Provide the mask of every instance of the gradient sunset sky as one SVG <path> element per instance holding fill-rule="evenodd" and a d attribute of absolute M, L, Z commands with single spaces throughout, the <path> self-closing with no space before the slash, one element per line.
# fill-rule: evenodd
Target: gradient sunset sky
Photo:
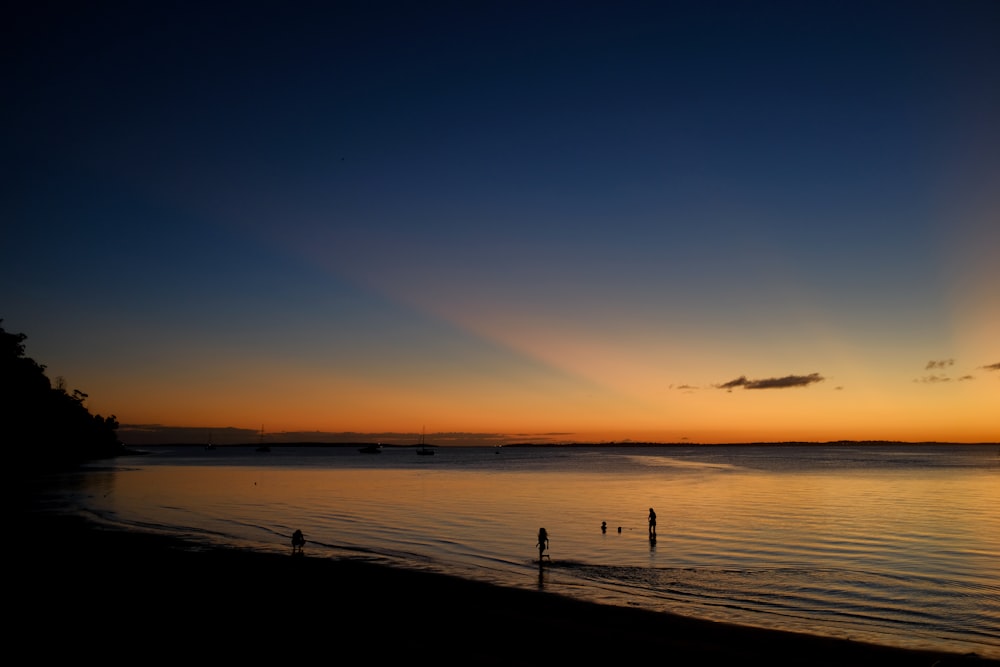
<path fill-rule="evenodd" d="M 6 331 L 27 333 L 26 353 L 87 395 L 91 412 L 117 415 L 125 442 L 134 427 L 371 433 L 435 434 L 439 442 L 588 441 L 727 442 L 848 439 L 1000 441 L 1000 8 L 994 1 L 902 2 L 707 2 L 20 3 L 3 20 L 1 317 Z"/>

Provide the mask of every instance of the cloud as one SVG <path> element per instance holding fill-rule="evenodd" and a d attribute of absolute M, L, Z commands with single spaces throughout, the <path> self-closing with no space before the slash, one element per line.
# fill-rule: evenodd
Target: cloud
<path fill-rule="evenodd" d="M 956 378 L 953 378 L 943 373 L 935 373 L 916 378 L 913 382 L 928 384 L 938 384 L 950 382 L 954 380 L 960 382 L 975 380 L 975 376 L 971 374 L 966 374 Z M 930 370 L 935 369 L 940 370 L 954 365 L 954 360 L 949 358 L 942 360 L 933 360 L 926 363 L 925 370 Z M 981 366 L 978 368 L 988 371 L 1000 371 L 1000 363 L 995 363 Z"/>
<path fill-rule="evenodd" d="M 975 380 L 975 376 L 966 374 L 957 378 L 953 378 L 946 375 L 928 375 L 915 379 L 914 382 L 928 384 L 935 384 L 948 383 L 954 381 L 961 382 Z"/>
<path fill-rule="evenodd" d="M 750 380 L 743 376 L 717 386 L 722 389 L 731 390 L 737 387 L 742 387 L 745 389 L 773 389 L 778 388 L 801 387 L 816 383 L 821 382 L 825 379 L 818 373 L 813 373 L 808 375 L 790 375 L 782 377 L 759 379 Z"/>
<path fill-rule="evenodd" d="M 731 390 L 736 387 L 746 386 L 749 382 L 745 376 L 741 376 L 734 380 L 718 385 L 717 384 L 718 388 L 723 389 Z"/>

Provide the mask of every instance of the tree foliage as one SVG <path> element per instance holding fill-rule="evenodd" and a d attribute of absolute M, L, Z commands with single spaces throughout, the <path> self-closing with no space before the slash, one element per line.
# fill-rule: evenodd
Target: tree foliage
<path fill-rule="evenodd" d="M 26 356 L 24 342 L 28 336 L 22 333 L 9 333 L 0 326 L 0 423 L 7 452 L 23 471 L 72 467 L 89 460 L 115 456 L 126 451 L 117 437 L 118 422 L 114 416 L 93 415 L 85 405 L 86 394 L 78 390 L 68 393 L 61 381 L 54 387 L 45 373 L 45 366 Z"/>

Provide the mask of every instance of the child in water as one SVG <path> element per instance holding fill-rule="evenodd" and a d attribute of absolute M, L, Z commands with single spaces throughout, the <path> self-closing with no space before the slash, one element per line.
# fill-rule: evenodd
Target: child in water
<path fill-rule="evenodd" d="M 293 533 L 291 541 L 293 549 L 293 553 L 302 552 L 305 542 L 304 536 L 301 530 L 297 530 Z"/>

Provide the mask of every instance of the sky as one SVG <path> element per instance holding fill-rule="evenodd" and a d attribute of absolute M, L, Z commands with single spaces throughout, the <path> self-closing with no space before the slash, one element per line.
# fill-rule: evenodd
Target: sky
<path fill-rule="evenodd" d="M 463 444 L 517 442 L 1000 441 L 1000 2 L 968 0 L 891 2 L 703 2 L 37 2 L 7 11 L 2 38 L 0 327 L 27 335 L 26 352 L 69 388 L 84 391 L 91 412 L 118 417 L 124 442 L 235 432 L 332 439 L 343 434 Z"/>

